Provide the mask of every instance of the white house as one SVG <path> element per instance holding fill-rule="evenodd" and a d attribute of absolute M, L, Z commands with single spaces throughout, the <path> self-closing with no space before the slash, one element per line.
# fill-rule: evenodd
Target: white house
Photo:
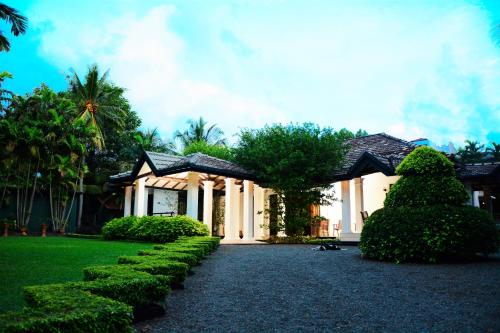
<path fill-rule="evenodd" d="M 271 190 L 260 186 L 257 178 L 249 171 L 234 163 L 198 153 L 187 156 L 174 156 L 160 153 L 144 152 L 132 171 L 112 176 L 110 182 L 123 187 L 125 192 L 124 217 L 132 214 L 137 216 L 150 215 L 185 214 L 204 222 L 214 234 L 223 235 L 226 241 L 265 239 L 269 236 L 270 217 L 265 213 L 270 203 Z M 399 177 L 395 175 L 395 167 L 417 146 L 410 142 L 393 137 L 384 133 L 381 133 L 348 140 L 349 149 L 342 167 L 331 176 L 335 200 L 332 206 L 312 207 L 311 213 L 326 218 L 319 227 L 311 231 L 317 236 L 336 236 L 345 241 L 358 241 L 363 225 L 362 211 L 369 214 L 382 207 L 386 194 Z M 478 206 L 487 201 L 481 179 L 487 179 L 487 192 L 490 196 L 491 212 L 495 203 L 491 199 L 498 192 L 500 181 L 500 164 L 463 165 L 457 168 L 457 174 L 464 182 L 471 195 L 471 204 Z"/>

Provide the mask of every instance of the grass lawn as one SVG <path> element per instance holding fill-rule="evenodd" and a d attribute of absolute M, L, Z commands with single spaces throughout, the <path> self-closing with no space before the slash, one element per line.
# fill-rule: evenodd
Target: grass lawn
<path fill-rule="evenodd" d="M 135 255 L 138 250 L 151 248 L 151 244 L 141 243 L 94 240 L 62 237 L 9 237 L 0 239 L 0 312 L 20 309 L 25 305 L 22 290 L 24 286 L 72 281 L 81 281 L 83 277 L 82 268 L 88 266 L 94 265 L 113 264 L 117 262 L 117 257 L 121 255 Z"/>

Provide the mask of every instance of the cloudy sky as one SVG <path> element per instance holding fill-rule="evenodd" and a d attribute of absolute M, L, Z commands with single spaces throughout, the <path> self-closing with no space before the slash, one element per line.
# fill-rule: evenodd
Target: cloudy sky
<path fill-rule="evenodd" d="M 18 93 L 27 93 L 42 82 L 57 90 L 66 90 L 65 76 L 71 67 L 83 75 L 89 64 L 96 63 L 103 69 L 110 69 L 110 80 L 127 89 L 127 97 L 142 118 L 144 128 L 158 128 L 163 137 L 170 137 L 175 129 L 184 127 L 187 119 L 202 116 L 211 123 L 217 123 L 230 137 L 244 127 L 257 128 L 267 123 L 312 122 L 336 128 L 365 129 L 370 133 L 383 132 L 407 139 L 426 137 L 437 143 L 462 142 L 467 138 L 500 142 L 500 29 L 493 28 L 500 23 L 500 1 L 331 1 L 242 0 L 238 1 L 194 0 L 166 1 L 98 0 L 76 1 L 48 0 L 19 0 L 5 2 L 14 6 L 30 19 L 27 35 L 12 39 L 12 52 L 0 54 L 0 70 L 9 70 L 16 77 L 6 86 Z"/>

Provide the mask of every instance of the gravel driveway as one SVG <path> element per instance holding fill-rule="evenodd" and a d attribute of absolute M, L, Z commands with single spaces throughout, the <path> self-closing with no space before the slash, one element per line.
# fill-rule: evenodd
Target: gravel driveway
<path fill-rule="evenodd" d="M 488 261 L 464 264 L 423 265 L 382 263 L 361 259 L 357 247 L 347 247 L 342 251 L 311 252 L 312 245 L 225 245 L 194 269 L 195 274 L 187 278 L 184 290 L 175 290 L 167 299 L 167 315 L 137 325 L 138 331 L 155 332 L 322 332 L 330 331 L 349 332 L 500 332 L 500 258 L 496 257 Z"/>

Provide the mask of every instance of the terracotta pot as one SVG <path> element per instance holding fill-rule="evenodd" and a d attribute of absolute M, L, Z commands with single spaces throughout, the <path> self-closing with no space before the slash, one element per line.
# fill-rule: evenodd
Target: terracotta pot
<path fill-rule="evenodd" d="M 8 233 L 9 227 L 10 225 L 8 223 L 4 223 L 4 230 L 3 235 L 4 237 L 8 237 Z"/>
<path fill-rule="evenodd" d="M 23 227 L 19 230 L 21 231 L 21 235 L 23 236 L 27 236 L 28 234 L 28 229 L 25 227 Z"/>
<path fill-rule="evenodd" d="M 41 226 L 42 230 L 41 237 L 46 237 L 47 224 L 42 224 Z"/>

